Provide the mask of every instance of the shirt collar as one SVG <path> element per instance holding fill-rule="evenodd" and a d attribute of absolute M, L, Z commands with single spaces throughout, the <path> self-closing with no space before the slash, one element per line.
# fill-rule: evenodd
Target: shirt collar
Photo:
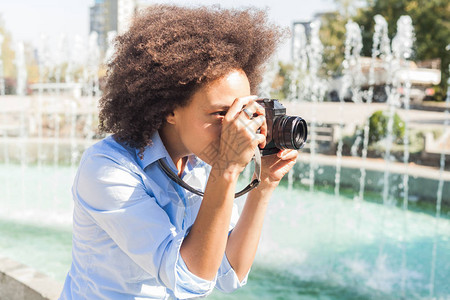
<path fill-rule="evenodd" d="M 170 167 L 175 171 L 176 167 L 173 162 L 162 141 L 158 131 L 155 131 L 151 137 L 151 144 L 145 147 L 143 155 L 143 159 L 140 159 L 138 155 L 139 149 L 136 149 L 136 154 L 138 158 L 138 162 L 141 168 L 144 169 L 149 165 L 153 163 L 162 158 L 166 158 L 167 161 Z M 199 163 L 199 159 L 194 155 L 188 155 L 188 164 L 190 168 L 195 167 Z"/>
<path fill-rule="evenodd" d="M 158 160 L 162 158 L 166 158 L 171 167 L 173 167 L 173 162 L 170 157 L 159 135 L 158 131 L 155 131 L 151 137 L 151 144 L 145 147 L 143 154 L 143 158 L 140 160 L 138 153 L 140 149 L 136 149 L 136 154 L 138 158 L 139 164 L 143 170 L 149 165 Z"/>

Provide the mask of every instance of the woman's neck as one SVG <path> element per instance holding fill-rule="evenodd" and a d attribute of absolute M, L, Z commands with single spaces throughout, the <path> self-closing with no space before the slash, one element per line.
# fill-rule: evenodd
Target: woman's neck
<path fill-rule="evenodd" d="M 173 162 L 177 169 L 178 173 L 180 177 L 183 172 L 187 162 L 187 155 L 189 155 L 188 151 L 183 151 L 183 146 L 180 139 L 176 133 L 170 125 L 166 123 L 159 131 L 159 134 L 162 141 Z"/>

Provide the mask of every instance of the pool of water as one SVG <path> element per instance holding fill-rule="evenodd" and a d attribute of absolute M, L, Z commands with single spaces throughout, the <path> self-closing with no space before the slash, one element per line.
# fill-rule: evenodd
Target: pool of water
<path fill-rule="evenodd" d="M 437 219 L 432 211 L 419 209 L 407 210 L 394 206 L 382 205 L 376 195 L 366 201 L 358 201 L 349 196 L 336 196 L 322 188 L 310 193 L 300 185 L 293 189 L 281 185 L 272 198 L 266 218 L 259 250 L 246 287 L 231 294 L 213 293 L 210 299 L 417 299 L 430 298 L 445 299 L 450 297 L 450 286 L 447 281 L 450 276 L 450 219 L 445 215 Z M 37 269 L 62 282 L 71 263 L 71 238 L 70 215 L 71 205 L 70 188 L 74 169 L 69 167 L 10 166 L 0 166 L 0 189 L 8 192 L 1 195 L 0 253 Z M 238 203 L 242 205 L 243 200 L 239 198 Z"/>

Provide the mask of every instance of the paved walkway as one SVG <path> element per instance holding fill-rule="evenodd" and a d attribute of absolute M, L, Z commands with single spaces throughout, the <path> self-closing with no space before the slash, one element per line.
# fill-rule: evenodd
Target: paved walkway
<path fill-rule="evenodd" d="M 368 170 L 383 172 L 388 168 L 391 173 L 400 174 L 408 174 L 409 176 L 425 178 L 436 180 L 440 180 L 441 176 L 444 181 L 450 181 L 450 171 L 443 171 L 441 172 L 439 168 L 419 165 L 412 162 L 406 165 L 401 162 L 391 162 L 387 163 L 383 158 L 367 158 L 364 160 L 360 157 L 353 157 L 343 156 L 341 159 L 341 166 L 347 168 L 358 169 L 362 168 Z M 329 155 L 317 154 L 313 157 L 308 153 L 300 153 L 298 161 L 310 164 L 311 160 L 320 165 L 331 166 L 337 166 L 337 156 Z"/>
<path fill-rule="evenodd" d="M 343 124 L 347 126 L 363 125 L 365 121 L 376 111 L 381 110 L 387 110 L 388 106 L 386 103 L 358 104 L 346 102 L 345 103 L 335 102 L 324 102 L 315 104 L 310 102 L 282 102 L 287 109 L 287 115 L 298 115 L 309 121 L 315 121 L 319 123 L 334 124 Z M 443 129 L 446 118 L 450 118 L 450 116 L 443 112 L 418 110 L 414 110 L 397 109 L 397 112 L 403 120 L 408 121 L 412 128 L 431 129 Z"/>
<path fill-rule="evenodd" d="M 388 106 L 386 103 L 358 104 L 353 103 L 325 102 L 315 104 L 310 102 L 282 102 L 287 109 L 287 115 L 297 115 L 302 117 L 308 121 L 315 121 L 319 123 L 330 124 L 342 124 L 346 126 L 348 131 L 352 131 L 357 126 L 362 126 L 372 113 L 379 110 L 387 110 Z M 438 167 L 432 167 L 420 165 L 411 162 L 406 165 L 401 162 L 391 162 L 387 165 L 386 161 L 382 158 L 367 158 L 343 156 L 341 160 L 341 167 L 360 169 L 362 167 L 367 170 L 372 170 L 384 172 L 388 167 L 391 173 L 402 174 L 408 174 L 412 176 L 439 180 L 441 175 Z M 417 110 L 410 110 L 398 109 L 397 112 L 403 120 L 409 120 L 410 127 L 425 130 L 442 130 L 450 131 L 450 125 L 445 128 L 445 121 L 450 115 L 444 112 Z M 320 165 L 335 166 L 337 162 L 337 156 L 331 155 L 316 154 L 313 159 Z M 311 160 L 311 154 L 302 152 L 298 160 L 309 163 Z M 450 171 L 442 171 L 442 178 L 446 181 L 450 181 Z M 450 141 L 443 146 L 448 148 Z M 450 149 L 443 149 L 450 153 Z"/>
<path fill-rule="evenodd" d="M 353 135 L 357 127 L 362 127 L 367 119 L 376 111 L 381 110 L 388 110 L 388 106 L 386 103 L 358 104 L 353 103 L 325 102 L 315 104 L 310 102 L 283 102 L 286 107 L 288 115 L 297 115 L 302 117 L 309 122 L 314 121 L 320 124 L 339 125 L 344 124 L 343 135 Z M 450 114 L 442 111 L 428 111 L 412 109 L 411 110 L 397 109 L 396 111 L 404 121 L 408 122 L 410 129 L 431 133 L 431 135 L 428 134 L 426 144 L 426 151 L 430 153 L 439 154 L 443 152 L 450 156 Z M 434 130 L 443 133 L 437 140 L 434 140 L 433 134 Z M 444 125 L 446 120 L 449 125 Z"/>

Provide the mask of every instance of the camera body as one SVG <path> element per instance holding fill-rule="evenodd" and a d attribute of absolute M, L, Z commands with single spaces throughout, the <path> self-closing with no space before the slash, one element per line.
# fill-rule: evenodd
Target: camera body
<path fill-rule="evenodd" d="M 265 98 L 256 100 L 257 103 L 264 107 L 267 126 L 266 146 L 260 150 L 262 156 L 274 154 L 278 152 L 282 149 L 293 149 L 297 150 L 303 147 L 307 138 L 307 122 L 300 117 L 286 115 L 286 108 L 276 99 L 271 99 Z"/>

